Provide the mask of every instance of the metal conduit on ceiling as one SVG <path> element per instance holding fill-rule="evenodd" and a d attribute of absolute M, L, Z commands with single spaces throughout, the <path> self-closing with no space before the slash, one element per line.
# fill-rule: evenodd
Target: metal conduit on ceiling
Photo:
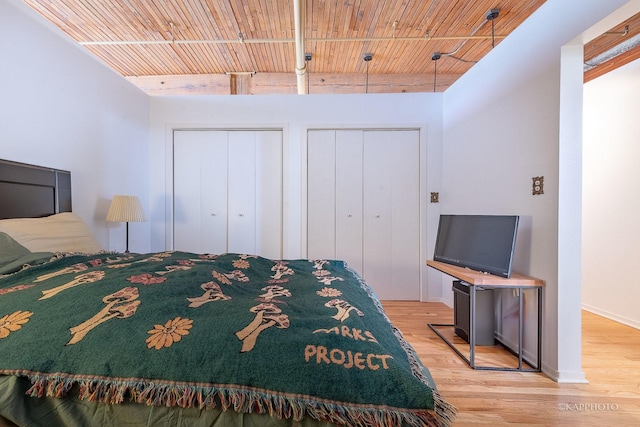
<path fill-rule="evenodd" d="M 616 57 L 637 47 L 640 46 L 640 33 L 603 53 L 591 59 L 584 64 L 584 72 L 588 71 L 606 62 L 611 60 Z"/>

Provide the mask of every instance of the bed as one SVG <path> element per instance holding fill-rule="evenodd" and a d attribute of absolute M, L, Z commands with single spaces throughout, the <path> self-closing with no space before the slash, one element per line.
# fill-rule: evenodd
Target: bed
<path fill-rule="evenodd" d="M 49 169 L 52 186 L 35 192 L 38 203 L 47 198 L 45 210 L 24 199 L 35 167 L 0 161 L 0 190 L 19 184 L 19 198 L 25 210 L 0 215 L 0 425 L 87 426 L 123 425 L 220 426 L 397 426 L 450 425 L 456 410 L 441 398 L 430 374 L 399 330 L 392 325 L 375 295 L 363 279 L 340 260 L 273 260 L 250 254 L 199 254 L 172 251 L 144 254 L 103 252 L 81 219 L 71 212 L 70 173 Z M 27 178 L 7 178 L 7 170 L 27 169 Z M 0 206 L 14 203 L 2 195 Z"/>

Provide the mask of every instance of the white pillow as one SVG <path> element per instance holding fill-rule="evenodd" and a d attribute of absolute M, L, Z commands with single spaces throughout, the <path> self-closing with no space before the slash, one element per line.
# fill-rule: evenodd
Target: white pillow
<path fill-rule="evenodd" d="M 6 233 L 23 246 L 33 252 L 67 252 L 96 253 L 103 250 L 82 219 L 73 213 L 67 212 L 41 218 L 24 218 L 0 220 L 0 232 Z"/>

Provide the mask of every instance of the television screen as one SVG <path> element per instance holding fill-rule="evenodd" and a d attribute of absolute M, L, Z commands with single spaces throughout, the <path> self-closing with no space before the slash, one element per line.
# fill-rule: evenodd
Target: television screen
<path fill-rule="evenodd" d="M 434 260 L 504 277 L 509 278 L 511 274 L 511 267 L 517 232 L 519 217 L 506 215 L 441 215 L 440 218 L 434 254 Z"/>

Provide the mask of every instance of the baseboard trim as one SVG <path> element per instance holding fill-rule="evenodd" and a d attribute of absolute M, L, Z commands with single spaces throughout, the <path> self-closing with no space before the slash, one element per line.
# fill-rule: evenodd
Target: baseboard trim
<path fill-rule="evenodd" d="M 631 327 L 640 330 L 640 321 L 632 319 L 627 318 L 611 312 L 591 306 L 587 304 L 582 304 L 582 308 L 587 311 L 600 316 L 604 317 L 608 319 Z"/>

